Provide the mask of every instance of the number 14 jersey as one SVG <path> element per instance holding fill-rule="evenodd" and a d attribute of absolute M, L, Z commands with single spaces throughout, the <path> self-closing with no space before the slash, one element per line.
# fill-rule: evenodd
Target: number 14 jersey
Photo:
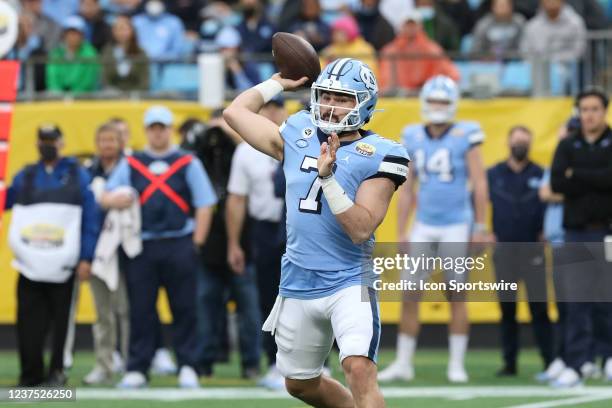
<path fill-rule="evenodd" d="M 290 116 L 280 129 L 284 144 L 283 168 L 286 179 L 287 233 L 287 245 L 281 280 L 281 295 L 289 297 L 312 297 L 295 294 L 317 293 L 317 289 L 327 288 L 319 292 L 327 296 L 346 286 L 348 281 L 358 279 L 363 265 L 369 262 L 374 244 L 374 235 L 362 244 L 354 244 L 333 215 L 323 194 L 318 176 L 317 165 L 321 143 L 327 140 L 327 136 L 312 124 L 309 112 L 302 111 Z M 381 177 L 390 178 L 398 187 L 405 181 L 408 169 L 408 154 L 402 145 L 369 132 L 361 131 L 362 138 L 351 142 L 343 142 L 337 152 L 334 170 L 335 178 L 353 202 L 359 187 L 365 180 Z"/>
<path fill-rule="evenodd" d="M 472 208 L 468 186 L 469 176 L 466 154 L 469 150 L 483 142 L 484 135 L 479 125 L 474 122 L 465 121 L 451 124 L 444 134 L 437 138 L 432 138 L 424 125 L 408 125 L 402 132 L 402 142 L 414 161 L 413 169 L 419 181 L 416 216 L 417 220 L 428 225 L 440 226 L 470 222 L 472 218 Z"/>

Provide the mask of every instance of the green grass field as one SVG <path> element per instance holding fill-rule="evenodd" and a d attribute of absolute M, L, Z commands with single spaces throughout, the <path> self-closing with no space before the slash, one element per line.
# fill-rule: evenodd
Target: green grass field
<path fill-rule="evenodd" d="M 409 384 L 397 383 L 385 384 L 383 390 L 388 407 L 465 408 L 497 408 L 505 407 L 522 408 L 573 407 L 604 408 L 612 407 L 612 386 L 601 381 L 591 381 L 582 389 L 560 392 L 538 384 L 531 379 L 542 368 L 538 357 L 534 351 L 525 351 L 521 356 L 519 377 L 501 380 L 494 377 L 494 373 L 499 366 L 500 359 L 498 351 L 473 350 L 468 354 L 467 367 L 471 381 L 465 386 L 451 385 L 445 379 L 446 351 L 419 350 L 416 357 L 416 379 Z M 304 407 L 305 405 L 283 393 L 272 392 L 256 387 L 254 382 L 239 379 L 240 371 L 237 356 L 233 358 L 231 363 L 215 366 L 215 378 L 203 380 L 201 390 L 188 391 L 175 388 L 175 377 L 153 377 L 149 389 L 133 391 L 125 391 L 112 388 L 84 388 L 80 381 L 93 364 L 93 355 L 87 351 L 75 354 L 75 364 L 70 373 L 69 387 L 77 387 L 77 403 L 53 403 L 51 407 L 72 406 L 91 408 L 97 407 L 128 408 L 161 407 L 194 408 L 285 408 Z M 9 387 L 15 384 L 18 371 L 18 362 L 16 353 L 4 352 L 0 354 L 0 388 Z M 388 364 L 394 356 L 391 352 L 381 352 L 380 366 Z M 335 355 L 332 364 L 335 376 L 343 382 L 343 377 Z M 27 407 L 41 405 L 5 403 L 0 402 L 2 406 Z"/>

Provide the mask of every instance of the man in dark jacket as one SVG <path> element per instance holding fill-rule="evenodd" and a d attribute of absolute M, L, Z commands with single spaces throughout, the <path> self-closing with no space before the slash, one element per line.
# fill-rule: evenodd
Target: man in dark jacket
<path fill-rule="evenodd" d="M 543 245 L 540 241 L 542 231 L 545 208 L 538 195 L 539 188 L 543 174 L 542 168 L 530 161 L 528 156 L 532 138 L 531 130 L 523 126 L 514 126 L 509 133 L 510 157 L 488 170 L 488 181 L 493 213 L 493 229 L 498 243 L 494 255 L 495 270 L 498 281 L 515 282 L 524 281 L 527 289 L 534 334 L 545 368 L 552 362 L 553 343 L 551 334 L 552 328 L 547 312 L 546 293 L 546 282 Z M 500 293 L 500 306 L 502 314 L 501 331 L 504 365 L 497 376 L 514 376 L 518 373 L 516 366 L 519 348 L 519 327 L 516 317 L 516 294 Z"/>
<path fill-rule="evenodd" d="M 44 383 L 50 386 L 64 386 L 67 380 L 64 371 L 63 354 L 69 323 L 75 272 L 79 279 L 89 279 L 91 272 L 91 264 L 99 231 L 99 213 L 92 193 L 89 188 L 90 177 L 74 158 L 65 158 L 60 156 L 63 141 L 61 129 L 54 125 L 48 125 L 38 129 L 38 148 L 41 159 L 36 163 L 28 166 L 16 175 L 7 193 L 6 209 L 13 208 L 13 213 L 9 233 L 9 243 L 15 257 L 13 265 L 20 273 L 17 288 L 17 333 L 21 372 L 19 380 L 19 386 L 38 386 Z M 52 353 L 48 373 L 44 374 L 44 363 L 43 356 L 46 339 L 50 333 L 52 338 Z"/>
<path fill-rule="evenodd" d="M 587 253 L 590 262 L 584 263 L 584 257 L 573 263 L 576 267 L 567 273 L 565 285 L 571 287 L 570 298 L 567 304 L 566 355 L 567 367 L 552 385 L 559 387 L 572 387 L 581 384 L 580 368 L 589 358 L 595 330 L 599 330 L 601 350 L 597 350 L 606 360 L 604 369 L 606 378 L 612 381 L 612 305 L 608 296 L 609 288 L 607 280 L 612 272 L 609 263 L 604 261 L 603 240 L 612 234 L 612 132 L 606 122 L 608 98 L 603 91 L 593 88 L 581 92 L 576 99 L 580 122 L 580 130 L 560 142 L 555 153 L 551 171 L 551 184 L 553 191 L 565 195 L 563 224 L 566 231 L 566 241 L 571 243 L 565 252 L 575 256 Z"/>

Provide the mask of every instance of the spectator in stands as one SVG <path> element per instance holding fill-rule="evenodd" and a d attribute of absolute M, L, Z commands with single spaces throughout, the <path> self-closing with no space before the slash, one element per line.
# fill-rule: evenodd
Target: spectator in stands
<path fill-rule="evenodd" d="M 290 27 L 289 31 L 306 39 L 315 49 L 318 52 L 328 45 L 331 39 L 331 32 L 329 26 L 321 19 L 321 10 L 319 0 L 302 0 L 301 3 L 302 6 L 300 14 L 293 25 Z"/>
<path fill-rule="evenodd" d="M 47 53 L 54 49 L 59 44 L 61 37 L 61 26 L 43 12 L 42 7 L 42 0 L 22 0 L 21 4 L 23 8 L 21 12 L 28 12 L 32 14 L 34 19 L 33 25 L 35 33 L 40 36 L 44 44 L 44 48 Z"/>
<path fill-rule="evenodd" d="M 106 16 L 101 8 L 98 0 L 81 0 L 80 9 L 80 16 L 84 19 L 86 26 L 85 37 L 96 49 L 99 52 L 111 41 L 111 29 L 105 20 Z"/>
<path fill-rule="evenodd" d="M 393 41 L 382 49 L 380 63 L 379 86 L 383 93 L 400 88 L 405 90 L 412 91 L 418 90 L 428 79 L 436 75 L 446 75 L 456 81 L 459 79 L 459 72 L 452 62 L 446 57 L 441 47 L 432 40 L 428 38 L 421 25 L 421 19 L 419 11 L 414 11 L 407 15 L 401 31 Z"/>
<path fill-rule="evenodd" d="M 89 189 L 90 177 L 75 158 L 62 157 L 60 153 L 65 143 L 61 131 L 56 125 L 47 125 L 39 127 L 37 141 L 39 161 L 26 167 L 15 176 L 7 192 L 5 207 L 13 210 L 11 224 L 9 228 L 9 242 L 15 258 L 13 263 L 19 272 L 17 287 L 17 319 L 16 326 L 21 373 L 18 386 L 27 387 L 45 385 L 55 387 L 65 386 L 67 380 L 64 370 L 63 357 L 74 287 L 75 276 L 82 280 L 89 279 L 99 228 L 99 215 L 93 194 Z M 52 352 L 48 372 L 44 370 L 44 352 L 48 334 L 51 335 Z"/>
<path fill-rule="evenodd" d="M 430 39 L 434 41 L 446 51 L 455 51 L 459 50 L 461 39 L 461 35 L 459 29 L 453 20 L 440 8 L 436 6 L 434 0 L 415 0 L 415 7 L 421 16 L 423 29 Z"/>
<path fill-rule="evenodd" d="M 513 4 L 512 0 L 493 0 L 491 3 L 491 12 L 478 21 L 473 33 L 472 53 L 492 55 L 497 59 L 506 58 L 519 51 L 520 40 L 525 22 L 524 16 L 513 12 Z"/>
<path fill-rule="evenodd" d="M 260 82 L 260 77 L 255 63 L 241 60 L 240 56 L 241 46 L 241 39 L 240 35 L 236 29 L 230 26 L 226 26 L 216 35 L 215 42 L 215 46 L 225 59 L 226 67 L 226 86 L 230 89 L 241 91 L 245 90 L 255 85 Z"/>
<path fill-rule="evenodd" d="M 538 10 L 540 0 L 513 0 L 513 8 L 516 13 L 521 14 L 524 18 L 528 20 L 535 16 Z M 492 0 L 484 0 L 480 2 L 480 3 L 476 11 L 476 16 L 477 20 L 481 18 L 490 13 Z"/>
<path fill-rule="evenodd" d="M 353 12 L 354 16 L 357 21 L 360 31 L 367 42 L 373 45 L 378 52 L 387 44 L 393 40 L 395 36 L 395 32 L 392 26 L 380 12 L 379 7 L 380 0 L 362 0 Z"/>
<path fill-rule="evenodd" d="M 526 24 L 521 41 L 520 48 L 522 54 L 527 58 L 534 58 L 538 57 L 560 62 L 575 62 L 581 59 L 586 45 L 586 29 L 583 19 L 563 0 L 541 0 L 541 8 L 537 15 Z"/>
<path fill-rule="evenodd" d="M 493 230 L 498 244 L 495 249 L 494 256 L 495 273 L 497 281 L 517 282 L 523 281 L 527 289 L 534 336 L 546 370 L 553 359 L 553 344 L 552 327 L 547 310 L 546 270 L 544 260 L 544 246 L 540 243 L 542 233 L 545 208 L 538 195 L 539 188 L 544 170 L 529 159 L 529 152 L 533 138 L 531 131 L 526 127 L 519 125 L 511 128 L 508 137 L 509 157 L 488 170 L 487 175 L 493 215 Z M 498 295 L 502 315 L 500 329 L 504 365 L 496 374 L 501 377 L 517 375 L 517 361 L 520 348 L 520 329 L 516 318 L 517 302 L 517 293 L 512 291 L 500 291 Z"/>
<path fill-rule="evenodd" d="M 102 58 L 104 66 L 104 74 L 105 86 L 126 91 L 131 90 L 145 90 L 149 88 L 149 70 L 147 57 L 143 50 L 138 46 L 134 29 L 130 17 L 123 15 L 118 15 L 115 20 L 112 29 L 112 41 L 103 49 Z"/>
<path fill-rule="evenodd" d="M 322 66 L 324 66 L 335 59 L 345 57 L 356 58 L 367 64 L 375 75 L 378 76 L 378 64 L 376 60 L 376 51 L 373 46 L 365 41 L 359 32 L 359 27 L 353 16 L 346 15 L 337 19 L 332 26 L 332 43 L 321 52 Z"/>
<path fill-rule="evenodd" d="M 199 52 L 216 52 L 217 48 L 215 44 L 215 39 L 218 33 L 226 26 L 234 26 L 234 18 L 238 17 L 238 21 L 240 21 L 240 16 L 234 12 L 232 8 L 227 4 L 219 1 L 216 1 L 211 3 L 200 11 L 200 16 L 202 20 L 199 29 L 200 39 Z"/>
<path fill-rule="evenodd" d="M 133 24 L 136 30 L 139 46 L 143 49 L 149 58 L 153 60 L 169 60 L 178 59 L 188 54 L 189 50 L 187 43 L 183 24 L 179 18 L 166 12 L 164 3 L 160 0 L 148 0 L 145 4 L 145 12 L 137 15 L 133 17 Z"/>
<path fill-rule="evenodd" d="M 269 53 L 272 49 L 272 35 L 276 32 L 276 28 L 266 19 L 264 5 L 262 0 L 240 0 L 240 9 L 242 13 L 243 20 L 237 28 L 242 40 L 242 51 L 252 53 Z"/>
<path fill-rule="evenodd" d="M 26 86 L 27 76 L 25 62 L 34 62 L 30 59 L 40 58 L 44 61 L 34 64 L 33 90 L 42 92 L 45 88 L 45 69 L 44 58 L 46 55 L 43 39 L 36 31 L 34 25 L 37 18 L 30 12 L 24 11 L 19 16 L 19 22 L 18 37 L 13 49 L 7 55 L 8 59 L 18 60 L 22 62 L 20 69 L 19 82 L 18 90 L 23 91 Z"/>
<path fill-rule="evenodd" d="M 127 291 L 124 272 L 118 271 L 117 287 L 109 287 L 106 280 L 97 275 L 95 271 L 89 281 L 96 311 L 96 320 L 93 326 L 93 332 L 95 363 L 94 367 L 83 379 L 83 383 L 87 385 L 110 385 L 115 367 L 113 357 L 117 346 L 117 342 L 119 338 L 119 350 L 124 359 L 128 356 L 129 320 Z M 91 188 L 98 202 L 104 191 L 104 187 L 108 178 L 122 157 L 123 143 L 120 131 L 111 123 L 107 122 L 98 128 L 95 135 L 96 156 L 88 169 L 92 179 Z M 101 219 L 100 228 L 104 223 L 105 215 Z M 110 273 L 106 269 L 104 273 Z"/>
<path fill-rule="evenodd" d="M 137 10 L 141 6 L 142 0 L 100 0 L 100 4 L 103 9 L 108 13 L 113 14 L 120 14 L 133 15 Z"/>
<path fill-rule="evenodd" d="M 242 140 L 227 124 L 222 117 L 222 110 L 216 110 L 207 127 L 197 144 L 197 154 L 205 164 L 216 192 L 220 199 L 212 221 L 210 239 L 202 251 L 203 270 L 198 283 L 198 291 L 199 321 L 201 333 L 201 345 L 200 368 L 203 375 L 209 376 L 213 375 L 213 365 L 221 351 L 224 334 L 220 330 L 227 330 L 222 320 L 227 312 L 226 306 L 229 295 L 236 301 L 239 326 L 239 345 L 243 378 L 253 379 L 259 375 L 259 370 L 261 347 L 261 318 L 255 268 L 249 263 L 247 268 L 232 272 L 228 263 L 228 254 L 226 224 L 226 201 L 228 194 L 228 182 L 232 160 L 237 144 Z M 242 244 L 248 242 L 245 235 Z M 268 283 L 273 286 L 273 282 Z"/>
<path fill-rule="evenodd" d="M 200 11 L 203 6 L 209 2 L 205 0 L 163 0 L 169 13 L 177 16 L 183 23 L 188 34 L 189 35 L 196 35 L 199 30 L 200 20 Z"/>
<path fill-rule="evenodd" d="M 217 200 L 209 179 L 199 160 L 175 147 L 171 142 L 173 119 L 172 113 L 164 106 L 153 106 L 145 112 L 144 123 L 148 144 L 147 148 L 121 160 L 105 186 L 107 192 L 102 195 L 101 203 L 104 208 L 129 208 L 140 195 L 143 249 L 141 254 L 126 261 L 126 278 L 130 307 L 130 341 L 127 372 L 119 384 L 119 388 L 140 388 L 147 384 L 147 374 L 155 352 L 157 317 L 155 311 L 159 287 L 164 286 L 168 295 L 173 318 L 174 344 L 179 366 L 178 385 L 184 388 L 199 388 L 198 376 L 196 372 L 198 343 L 196 323 L 196 285 L 199 266 L 198 254 L 207 239 L 213 207 Z M 138 191 L 136 195 L 119 187 L 130 187 Z"/>
<path fill-rule="evenodd" d="M 285 229 L 285 225 L 280 223 L 284 207 L 284 201 L 274 196 L 274 186 L 272 176 L 279 165 L 278 161 L 265 155 L 246 143 L 242 143 L 236 148 L 233 158 L 227 188 L 226 217 L 228 256 L 227 261 L 234 273 L 240 276 L 251 273 L 255 274 L 259 297 L 259 305 L 261 316 L 269 316 L 277 297 L 280 280 L 281 259 L 284 252 L 284 243 L 279 240 L 280 231 Z M 264 346 L 268 359 L 268 372 L 260 383 L 267 388 L 276 389 L 284 389 L 284 379 L 276 367 L 276 358 L 277 348 L 273 337 L 268 333 L 263 333 Z M 261 108 L 260 113 L 279 126 L 283 123 L 287 116 L 282 99 L 276 98 L 268 102 Z M 247 218 L 251 218 L 248 244 L 251 249 L 253 265 L 249 265 L 245 252 L 243 227 Z M 258 163 L 257 167 L 251 164 Z"/>
<path fill-rule="evenodd" d="M 459 30 L 460 36 L 463 37 L 463 36 L 471 33 L 474 27 L 476 20 L 475 12 L 470 5 L 470 0 L 439 0 L 436 4 L 438 8 L 444 12 L 447 16 L 451 18 Z"/>
<path fill-rule="evenodd" d="M 579 262 L 573 261 L 579 266 L 563 276 L 566 288 L 570 288 L 572 298 L 566 303 L 567 323 L 565 342 L 566 367 L 551 385 L 565 389 L 582 384 L 581 368 L 592 356 L 595 333 L 599 333 L 598 352 L 605 357 L 604 372 L 606 380 L 612 380 L 612 305 L 609 301 L 610 265 L 604 252 L 603 240 L 612 233 L 612 131 L 607 123 L 609 99 L 604 91 L 593 88 L 581 91 L 575 99 L 580 121 L 580 130 L 570 135 L 560 142 L 555 152 L 551 169 L 551 184 L 553 192 L 564 195 L 563 226 L 565 230 L 565 241 L 573 244 L 566 249 L 581 257 Z"/>
<path fill-rule="evenodd" d="M 84 39 L 85 23 L 81 17 L 75 15 L 67 18 L 63 23 L 62 44 L 50 52 L 46 72 L 46 80 L 47 90 L 53 92 L 69 92 L 78 93 L 95 91 L 98 87 L 100 72 L 97 60 L 98 55 L 94 47 Z"/>
<path fill-rule="evenodd" d="M 68 16 L 76 15 L 79 11 L 79 0 L 42 0 L 42 12 L 51 18 L 57 23 L 61 25 Z"/>

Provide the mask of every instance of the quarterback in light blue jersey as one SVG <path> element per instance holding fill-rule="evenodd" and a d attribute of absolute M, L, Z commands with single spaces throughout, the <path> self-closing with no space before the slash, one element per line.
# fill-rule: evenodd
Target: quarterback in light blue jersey
<path fill-rule="evenodd" d="M 295 81 L 282 78 L 279 74 L 239 95 L 225 111 L 224 116 L 230 126 L 255 148 L 281 161 L 286 178 L 287 232 L 287 250 L 283 258 L 279 297 L 263 328 L 273 333 L 278 347 L 277 368 L 286 378 L 288 392 L 312 406 L 354 407 L 383 407 L 384 402 L 376 381 L 376 358 L 380 336 L 379 310 L 374 290 L 368 286 L 375 230 L 384 218 L 393 193 L 407 178 L 409 157 L 403 146 L 361 128 L 372 118 L 378 96 L 377 80 L 368 66 L 355 59 L 341 58 L 327 65 L 312 85 L 310 111 L 301 111 L 291 116 L 279 128 L 257 113 L 263 104 L 280 92 L 293 90 L 301 86 L 307 79 Z M 340 350 L 340 357 L 350 391 L 331 378 L 321 375 L 324 362 L 330 351 L 335 337 Z"/>
<path fill-rule="evenodd" d="M 420 93 L 421 113 L 425 123 L 406 126 L 402 132 L 402 142 L 414 161 L 414 168 L 401 190 L 398 205 L 398 236 L 401 241 L 408 242 L 412 256 L 467 257 L 469 241 L 488 241 L 484 220 L 487 200 L 487 183 L 479 146 L 484 141 L 484 135 L 478 123 L 467 121 L 454 121 L 459 99 L 459 91 L 454 81 L 446 76 L 436 76 L 427 81 Z M 379 381 L 410 380 L 415 376 L 412 361 L 419 331 L 418 304 L 415 300 L 405 300 L 403 306 L 397 345 L 397 359 L 378 375 Z M 467 347 L 469 326 L 466 305 L 453 292 L 449 296 L 451 309 L 451 321 L 449 325 L 449 349 L 450 355 L 447 373 L 449 382 L 468 382 L 468 376 L 464 367 L 464 358 Z M 467 280 L 467 273 L 445 270 L 447 280 Z M 411 211 L 416 205 L 416 216 L 410 235 L 405 234 Z M 425 280 L 432 271 L 424 271 L 420 278 Z M 437 243 L 437 250 L 432 251 L 432 242 Z"/>

